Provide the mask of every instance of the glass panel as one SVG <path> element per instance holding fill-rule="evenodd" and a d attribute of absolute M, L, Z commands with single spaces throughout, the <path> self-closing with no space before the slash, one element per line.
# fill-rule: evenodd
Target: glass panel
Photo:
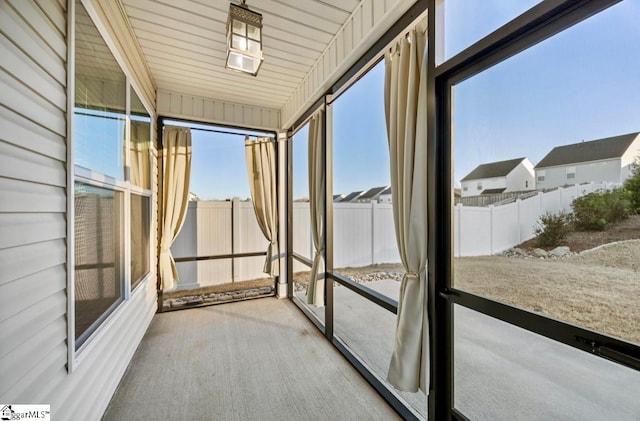
<path fill-rule="evenodd" d="M 260 43 L 252 40 L 248 40 L 248 52 L 256 56 L 259 55 L 260 51 Z"/>
<path fill-rule="evenodd" d="M 203 294 L 234 291 L 240 293 L 257 285 L 261 288 L 274 285 L 273 278 L 263 272 L 265 259 L 263 255 L 237 258 L 221 257 L 244 253 L 266 253 L 268 243 L 258 224 L 251 199 L 245 156 L 245 135 L 256 136 L 270 136 L 264 133 L 192 123 L 188 125 L 192 130 L 192 157 L 190 181 L 190 199 L 185 220 L 181 230 L 171 247 L 174 258 L 205 259 L 200 261 L 182 262 L 177 264 L 179 276 L 176 291 L 165 294 L 168 299 L 184 296 L 184 290 L 196 297 Z M 179 122 L 166 121 L 171 125 L 187 125 Z"/>
<path fill-rule="evenodd" d="M 640 15 L 640 0 L 631 0 L 619 3 L 591 18 L 453 87 L 454 152 L 456 192 L 462 186 L 454 212 L 455 287 L 640 344 L 640 284 L 638 278 L 640 247 L 640 217 L 637 203 L 630 200 L 638 191 L 640 176 L 632 162 L 640 156 L 640 101 L 640 56 L 636 52 L 640 37 L 635 16 Z M 482 183 L 483 191 L 475 192 L 476 183 Z M 568 180 L 567 169 L 572 171 L 573 177 Z"/>
<path fill-rule="evenodd" d="M 260 28 L 257 27 L 249 24 L 250 25 L 247 25 L 248 34 L 247 32 L 248 37 L 253 39 L 256 40 L 260 40 Z"/>
<path fill-rule="evenodd" d="M 308 153 L 309 125 L 305 124 L 293 137 L 293 175 L 292 179 L 293 199 L 293 242 L 292 247 L 294 252 L 312 261 L 314 254 L 314 249 L 311 228 L 309 194 L 309 181 L 308 174 L 309 170 Z M 306 292 L 311 268 L 294 259 L 293 263 L 294 281 L 294 293 L 301 299 L 306 302 Z"/>
<path fill-rule="evenodd" d="M 130 148 L 130 180 L 132 184 L 147 189 L 151 189 L 151 159 L 150 155 L 151 141 L 151 118 L 134 89 L 130 87 L 131 109 L 130 119 L 131 123 Z"/>
<path fill-rule="evenodd" d="M 396 326 L 396 315 L 335 282 L 334 283 L 334 332 L 352 351 L 358 355 L 372 372 L 385 382 L 393 349 L 393 345 Z M 421 392 L 415 393 L 401 392 L 394 389 L 389 385 L 390 389 L 395 390 L 409 406 L 426 419 L 427 403 L 426 395 Z M 396 300 L 400 297 L 396 281 L 388 279 L 368 284 L 367 286 Z"/>
<path fill-rule="evenodd" d="M 604 359 L 576 349 L 460 306 L 454 305 L 454 407 L 470 419 L 477 420 L 629 420 L 636 419 L 640 413 L 640 372 L 626 368 Z"/>
<path fill-rule="evenodd" d="M 239 34 L 243 36 L 245 36 L 246 26 L 246 24 L 236 19 L 233 19 L 232 21 L 233 33 Z"/>
<path fill-rule="evenodd" d="M 243 51 L 247 50 L 247 38 L 236 35 L 232 35 L 232 48 Z"/>
<path fill-rule="evenodd" d="M 260 64 L 260 60 L 256 59 L 240 54 L 229 52 L 229 58 L 228 65 L 230 68 L 253 74 L 257 72 Z"/>
<path fill-rule="evenodd" d="M 471 45 L 528 10 L 540 2 L 540 0 L 521 0 L 517 1 L 489 0 L 478 1 L 472 0 L 443 0 L 438 2 L 438 6 L 441 10 L 440 13 L 444 15 L 444 60 L 447 60 Z"/>
<path fill-rule="evenodd" d="M 150 197 L 131 194 L 131 289 L 133 290 L 144 277 L 144 276 L 150 272 L 150 247 L 151 201 Z"/>
<path fill-rule="evenodd" d="M 384 63 L 380 62 L 333 102 L 333 247 L 334 271 L 398 301 L 403 270 L 396 242 L 390 184 L 389 154 L 384 109 Z M 365 363 L 371 371 L 385 381 L 393 349 L 396 323 L 395 315 L 334 281 L 334 331 Z M 426 418 L 427 398 L 422 392 L 415 393 L 399 392 L 402 398 L 417 412 Z"/>
<path fill-rule="evenodd" d="M 126 77 L 97 30 L 81 3 L 77 0 L 76 15 L 75 75 L 75 122 L 74 131 L 75 163 L 96 172 L 119 179 L 124 179 L 124 147 L 126 100 Z"/>
<path fill-rule="evenodd" d="M 395 237 L 390 180 L 389 157 L 384 110 L 384 63 L 381 62 L 334 101 L 333 116 L 333 229 L 334 240 L 333 253 L 335 271 L 356 281 L 368 284 L 392 279 L 399 291 L 400 282 L 403 271 Z"/>
<path fill-rule="evenodd" d="M 91 327 L 104 317 L 122 297 L 123 261 L 123 228 L 124 224 L 123 207 L 123 193 L 75 182 L 74 202 L 75 216 L 74 222 L 75 240 L 75 325 L 76 348 L 80 345 Z"/>

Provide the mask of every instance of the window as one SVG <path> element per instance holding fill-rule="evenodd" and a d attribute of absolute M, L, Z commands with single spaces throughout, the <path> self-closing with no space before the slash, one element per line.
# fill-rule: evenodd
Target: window
<path fill-rule="evenodd" d="M 400 295 L 400 283 L 404 272 L 397 246 L 393 214 L 393 198 L 389 189 L 390 200 L 386 203 L 376 203 L 373 199 L 391 185 L 389 150 L 384 111 L 384 83 L 385 69 L 384 62 L 380 62 L 344 91 L 332 104 L 330 113 L 333 123 L 332 142 L 333 194 L 347 194 L 347 198 L 357 196 L 355 200 L 330 203 L 333 214 L 333 248 L 326 253 L 333 253 L 333 273 L 368 289 L 397 301 Z M 396 319 L 393 313 L 335 281 L 333 281 L 333 295 L 334 333 L 362 359 L 369 368 L 381 378 L 385 378 L 393 349 Z M 426 399 L 423 393 L 398 392 L 403 400 L 418 413 L 426 417 Z M 371 166 L 374 161 L 381 164 Z"/>
<path fill-rule="evenodd" d="M 293 240 L 292 251 L 303 259 L 293 259 L 293 282 L 294 296 L 298 297 L 305 304 L 311 266 L 311 262 L 314 256 L 314 248 L 310 215 L 309 188 L 309 160 L 308 156 L 309 146 L 309 122 L 300 128 L 294 135 L 292 141 L 292 168 L 293 176 L 291 181 L 292 187 L 292 200 Z M 322 308 L 310 307 L 319 320 L 324 321 L 324 312 Z"/>
<path fill-rule="evenodd" d="M 523 0 L 511 2 L 502 0 L 485 0 L 480 2 L 460 0 L 443 0 L 436 3 L 440 14 L 444 18 L 443 23 L 444 49 L 442 53 L 444 59 L 449 59 L 527 10 L 536 5 L 541 0 Z"/>
<path fill-rule="evenodd" d="M 83 342 L 91 332 L 90 327 L 104 318 L 123 298 L 124 262 L 123 264 L 124 208 L 123 192 L 75 182 L 75 218 L 74 223 L 75 241 L 75 321 L 76 343 Z"/>
<path fill-rule="evenodd" d="M 130 167 L 130 180 L 132 185 L 140 187 L 147 190 L 151 188 L 151 172 L 150 168 L 151 164 L 151 158 L 150 154 L 151 146 L 151 120 L 150 116 L 136 92 L 133 88 L 130 88 L 131 107 L 130 118 L 130 153 L 129 157 Z"/>
<path fill-rule="evenodd" d="M 468 191 L 468 187 L 466 186 L 464 186 L 463 189 L 463 191 Z"/>
<path fill-rule="evenodd" d="M 73 272 L 74 302 L 73 322 L 76 351 L 101 324 L 129 295 L 129 291 L 139 284 L 151 270 L 151 152 L 153 148 L 151 140 L 151 116 L 136 93 L 129 85 L 127 77 L 112 54 L 81 2 L 76 1 L 75 32 L 75 101 L 73 122 L 74 174 L 74 245 L 75 267 Z M 127 109 L 127 95 L 130 95 L 130 110 Z"/>
<path fill-rule="evenodd" d="M 527 189 L 529 185 L 528 180 L 525 180 L 525 189 Z"/>
<path fill-rule="evenodd" d="M 477 185 L 477 189 L 478 191 L 482 190 L 482 183 L 478 182 Z"/>
<path fill-rule="evenodd" d="M 469 418 L 505 419 L 510 417 L 490 402 L 499 397 L 508 403 L 508 413 L 519 413 L 525 405 L 538 409 L 540 418 L 628 418 L 631 412 L 639 413 L 640 407 L 625 390 L 640 387 L 640 373 L 614 364 L 617 375 L 626 377 L 624 385 L 613 380 L 611 363 L 588 354 L 597 353 L 598 342 L 625 352 L 616 360 L 625 365 L 625 355 L 637 356 L 640 331 L 629 326 L 640 326 L 640 312 L 636 303 L 640 290 L 637 277 L 638 234 L 620 237 L 615 233 L 627 226 L 640 227 L 640 217 L 631 214 L 622 225 L 607 224 L 611 229 L 569 232 L 564 239 L 546 239 L 533 228 L 542 225 L 544 216 L 572 212 L 576 197 L 610 187 L 601 182 L 579 186 L 565 181 L 578 178 L 574 164 L 565 165 L 578 155 L 589 156 L 608 146 L 582 151 L 581 144 L 640 131 L 640 104 L 634 99 L 640 96 L 640 60 L 635 52 L 640 41 L 636 23 L 631 17 L 640 13 L 640 1 L 634 0 L 619 3 L 504 60 L 482 62 L 477 73 L 450 80 L 451 103 L 452 163 L 456 179 L 479 164 L 526 156 L 539 163 L 553 151 L 568 151 L 556 154 L 544 170 L 536 170 L 536 179 L 549 190 L 487 207 L 460 207 L 454 208 L 451 264 L 454 307 L 454 406 Z M 527 392 L 507 395 L 504 390 L 541 390 L 551 383 L 562 390 L 553 394 L 572 398 L 556 403 L 553 397 Z M 585 383 L 579 379 L 583 375 L 593 379 L 612 376 L 610 381 Z M 494 397 L 474 395 L 479 390 L 488 390 Z M 461 68 L 472 68 L 476 62 L 459 64 Z M 611 403 L 609 396 L 614 394 L 622 403 Z M 601 109 L 597 119 L 592 118 L 592 109 Z M 636 241 L 613 245 L 622 238 Z M 556 340 L 545 339 L 532 332 L 542 333 Z M 604 87 L 601 80 L 613 81 Z"/>
<path fill-rule="evenodd" d="M 247 172 L 245 145 L 245 135 L 256 136 L 272 136 L 272 134 L 192 122 L 164 120 L 163 125 L 190 127 L 192 139 L 192 153 L 189 200 L 186 217 L 180 232 L 171 247 L 179 275 L 175 293 L 164 292 L 165 303 L 185 296 L 185 290 L 190 290 L 189 296 L 198 297 L 202 295 L 242 294 L 251 289 L 273 292 L 274 279 L 263 272 L 266 251 L 269 244 L 260 228 L 254 211 Z M 241 254 L 253 254 L 252 256 L 232 257 Z"/>
<path fill-rule="evenodd" d="M 150 271 L 150 236 L 151 214 L 151 197 L 131 193 L 130 200 L 131 249 L 131 291 L 137 286 Z"/>

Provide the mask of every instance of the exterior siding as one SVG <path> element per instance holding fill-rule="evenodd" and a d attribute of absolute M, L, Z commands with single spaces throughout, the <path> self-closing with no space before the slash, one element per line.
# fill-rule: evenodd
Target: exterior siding
<path fill-rule="evenodd" d="M 288 128 L 345 72 L 349 69 L 366 50 L 371 47 L 380 36 L 394 24 L 416 1 L 412 0 L 362 0 L 358 6 L 333 39 L 298 87 L 282 108 L 281 128 Z"/>
<path fill-rule="evenodd" d="M 632 143 L 628 149 L 621 158 L 622 172 L 621 176 L 623 181 L 632 176 L 633 166 L 640 163 L 640 136 L 639 134 Z"/>
<path fill-rule="evenodd" d="M 50 390 L 64 382 L 67 359 L 66 288 L 66 140 L 66 25 L 60 26 L 60 16 L 66 12 L 59 4 L 48 4 L 45 12 L 36 2 L 20 0 L 3 0 L 0 4 L 0 25 L 3 29 L 0 44 L 3 65 L 0 76 L 0 207 L 0 331 L 9 338 L 0 344 L 0 401 L 10 403 L 47 403 L 50 399 Z"/>
<path fill-rule="evenodd" d="M 608 182 L 621 183 L 621 167 L 620 158 L 615 159 L 590 162 L 553 167 L 541 168 L 536 168 L 536 189 L 543 189 L 554 188 L 560 186 L 596 182 Z M 575 168 L 575 178 L 567 179 L 567 168 Z M 541 171 L 544 171 L 544 180 L 539 182 L 538 178 Z"/>
<path fill-rule="evenodd" d="M 465 181 L 461 183 L 462 191 L 461 189 L 461 194 L 463 197 L 480 195 L 483 190 L 490 189 L 504 188 L 507 187 L 506 177 L 493 177 L 495 178 L 478 179 Z M 482 188 L 480 189 L 477 188 L 478 183 L 481 183 Z M 467 187 L 466 191 L 463 189 Z"/>
<path fill-rule="evenodd" d="M 7 403 L 51 403 L 52 418 L 92 420 L 100 419 L 155 311 L 155 263 L 149 277 L 101 326 L 74 362 L 72 371 L 68 369 L 69 346 L 74 346 L 67 336 L 67 282 L 67 69 L 67 2 L 39 0 L 3 0 L 0 4 L 0 53 L 4 60 L 0 72 L 0 216 L 0 331 L 10 339 L 0 343 L 0 401 Z M 136 80 L 137 85 L 148 91 L 148 82 Z M 153 107 L 155 98 L 146 98 Z M 157 210 L 157 195 L 152 204 Z M 152 172 L 157 178 L 157 165 Z"/>
<path fill-rule="evenodd" d="M 534 168 L 532 163 L 527 159 L 526 159 L 510 172 L 506 177 L 506 192 L 517 191 L 534 190 L 535 188 Z"/>
<path fill-rule="evenodd" d="M 170 92 L 158 91 L 157 108 L 158 115 L 169 117 L 212 123 L 241 126 L 242 127 L 265 130 L 275 131 L 279 128 L 280 118 L 280 111 L 272 109 L 234 103 L 196 96 Z"/>

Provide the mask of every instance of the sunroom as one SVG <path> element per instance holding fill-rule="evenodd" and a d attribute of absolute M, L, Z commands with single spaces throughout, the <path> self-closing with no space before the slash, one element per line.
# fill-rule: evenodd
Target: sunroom
<path fill-rule="evenodd" d="M 598 179 L 598 162 L 592 165 L 593 180 L 510 197 L 486 206 L 466 206 L 453 201 L 462 177 L 478 165 L 523 157 L 536 164 L 552 148 L 586 139 L 636 137 L 640 129 L 640 0 L 543 0 L 467 2 L 460 0 L 3 0 L 0 4 L 2 47 L 0 127 L 0 329 L 0 410 L 9 418 L 37 409 L 54 419 L 484 419 L 640 419 L 640 151 L 630 146 L 621 161 L 629 178 L 620 185 Z M 597 217 L 595 230 L 578 224 L 597 200 L 616 200 L 605 206 L 620 212 Z M 564 235 L 547 244 L 550 220 L 563 224 Z"/>

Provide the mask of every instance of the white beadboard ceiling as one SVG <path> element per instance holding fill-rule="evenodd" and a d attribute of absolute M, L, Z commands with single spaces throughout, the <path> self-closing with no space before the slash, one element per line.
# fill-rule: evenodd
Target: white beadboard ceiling
<path fill-rule="evenodd" d="M 158 90 L 170 91 L 274 109 L 281 109 L 358 5 L 360 0 L 247 0 L 247 6 L 263 15 L 263 40 L 264 62 L 257 77 L 242 74 L 225 69 L 226 47 L 225 31 L 229 2 L 222 0 L 122 0 L 125 11 L 140 45 Z"/>

